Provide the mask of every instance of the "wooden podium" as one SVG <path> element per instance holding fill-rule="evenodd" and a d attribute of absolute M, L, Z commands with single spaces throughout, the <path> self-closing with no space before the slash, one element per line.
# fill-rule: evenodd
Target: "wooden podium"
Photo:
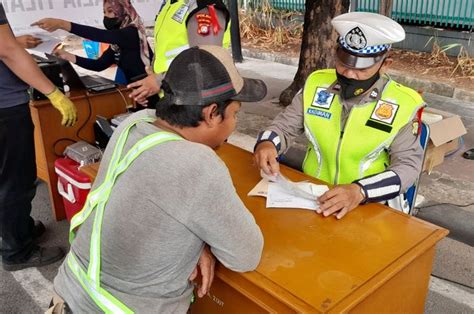
<path fill-rule="evenodd" d="M 57 176 L 54 170 L 54 161 L 61 156 L 66 146 L 82 139 L 92 143 L 94 139 L 93 124 L 95 123 L 96 115 L 100 115 L 106 118 L 110 118 L 117 114 L 126 112 L 129 101 L 127 97 L 117 90 L 109 92 L 97 94 L 93 94 L 89 93 L 84 90 L 72 90 L 69 96 L 72 102 L 76 105 L 78 121 L 73 127 L 65 127 L 61 125 L 61 114 L 51 104 L 48 100 L 32 101 L 30 104 L 31 113 L 35 129 L 35 148 L 37 171 L 37 176 L 48 184 L 49 193 L 53 211 L 53 215 L 56 220 L 61 220 L 65 218 L 64 206 L 62 199 L 57 190 Z"/>
<path fill-rule="evenodd" d="M 358 207 L 340 220 L 333 217 L 324 218 L 312 211 L 297 209 L 266 209 L 264 197 L 247 197 L 247 193 L 260 181 L 259 172 L 253 163 L 252 154 L 229 144 L 224 144 L 217 152 L 229 169 L 238 194 L 255 218 L 262 231 L 265 243 L 261 261 L 256 271 L 245 273 L 235 273 L 218 264 L 213 284 L 209 294 L 201 299 L 197 298 L 191 309 L 191 313 L 240 313 L 338 313 L 342 312 L 361 313 L 423 313 L 436 243 L 448 234 L 447 230 L 379 204 L 370 204 Z M 310 180 L 317 183 L 318 181 L 298 171 L 282 166 L 282 173 L 294 181 Z M 93 180 L 97 174 L 98 164 L 83 168 Z"/>

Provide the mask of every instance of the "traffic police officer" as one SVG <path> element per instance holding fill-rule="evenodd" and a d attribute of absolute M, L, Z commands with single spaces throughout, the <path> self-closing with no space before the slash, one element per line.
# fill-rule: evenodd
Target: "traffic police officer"
<path fill-rule="evenodd" d="M 268 128 L 259 134 L 255 148 L 256 162 L 266 174 L 273 175 L 279 172 L 279 166 L 276 158 L 287 151 L 295 137 L 304 132 L 309 141 L 303 167 L 305 173 L 335 185 L 319 198 L 320 208 L 317 212 L 327 216 L 335 214 L 338 220 L 361 203 L 388 201 L 389 205 L 407 212 L 407 207 L 402 195 L 418 178 L 422 164 L 423 151 L 418 138 L 420 113 L 425 104 L 417 92 L 392 80 L 385 73 L 394 60 L 387 55 L 392 43 L 402 41 L 406 35 L 403 28 L 396 22 L 387 17 L 375 13 L 352 12 L 333 18 L 332 23 L 339 35 L 335 69 L 316 70 L 307 79 L 304 87 L 295 97 L 285 111 L 279 114 Z"/>
<path fill-rule="evenodd" d="M 192 46 L 203 45 L 215 45 L 228 47 L 230 43 L 230 37 L 229 14 L 227 9 L 222 0 L 166 0 L 156 19 L 154 30 L 155 45 L 153 67 L 153 71 L 147 69 L 148 77 L 127 86 L 135 89 L 129 96 L 141 104 L 147 104 L 147 98 L 159 92 L 162 79 L 172 60 L 181 52 Z M 154 108 L 154 103 L 149 105 Z"/>

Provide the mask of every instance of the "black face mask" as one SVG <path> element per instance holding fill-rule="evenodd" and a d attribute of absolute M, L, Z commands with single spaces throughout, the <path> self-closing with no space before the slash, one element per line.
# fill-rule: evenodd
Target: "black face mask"
<path fill-rule="evenodd" d="M 104 16 L 103 22 L 106 29 L 109 30 L 115 30 L 120 28 L 121 22 L 118 17 L 112 18 L 111 18 Z"/>
<path fill-rule="evenodd" d="M 337 80 L 341 87 L 340 96 L 344 99 L 349 99 L 360 95 L 367 91 L 380 77 L 379 70 L 371 77 L 365 80 L 359 80 L 348 78 L 336 72 Z"/>

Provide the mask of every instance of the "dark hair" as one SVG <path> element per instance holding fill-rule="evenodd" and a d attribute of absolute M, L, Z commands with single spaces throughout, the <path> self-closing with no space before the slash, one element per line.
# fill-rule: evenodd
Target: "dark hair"
<path fill-rule="evenodd" d="M 179 127 L 197 127 L 200 122 L 204 120 L 202 113 L 202 110 L 213 103 L 204 106 L 196 105 L 180 105 L 170 104 L 165 101 L 156 103 L 156 116 L 160 118 L 165 121 L 171 125 Z M 225 117 L 225 111 L 227 107 L 233 100 L 226 100 L 228 101 L 216 102 L 217 106 L 217 113 L 222 116 L 223 120 Z"/>

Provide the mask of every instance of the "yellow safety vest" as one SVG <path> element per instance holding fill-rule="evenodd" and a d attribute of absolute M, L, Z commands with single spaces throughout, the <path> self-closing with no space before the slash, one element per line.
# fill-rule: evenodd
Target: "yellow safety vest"
<path fill-rule="evenodd" d="M 173 3 L 168 0 L 160 12 L 156 20 L 154 30 L 155 45 L 154 62 L 153 68 L 156 74 L 166 72 L 173 59 L 181 52 L 189 47 L 188 43 L 186 21 L 189 14 L 197 7 L 196 0 L 179 0 Z M 230 44 L 230 22 L 224 34 L 223 43 L 223 47 L 228 48 Z"/>
<path fill-rule="evenodd" d="M 388 150 L 394 138 L 400 129 L 412 120 L 418 109 L 424 104 L 421 96 L 415 91 L 391 80 L 386 85 L 379 100 L 375 100 L 366 104 L 353 106 L 346 121 L 344 129 L 341 131 L 341 121 L 342 105 L 337 94 L 329 93 L 328 88 L 337 80 L 334 68 L 312 72 L 305 84 L 303 96 L 304 108 L 304 123 L 305 133 L 310 143 L 308 147 L 303 166 L 303 171 L 307 174 L 333 184 L 347 184 L 366 176 L 382 172 L 386 169 L 390 162 Z"/>

